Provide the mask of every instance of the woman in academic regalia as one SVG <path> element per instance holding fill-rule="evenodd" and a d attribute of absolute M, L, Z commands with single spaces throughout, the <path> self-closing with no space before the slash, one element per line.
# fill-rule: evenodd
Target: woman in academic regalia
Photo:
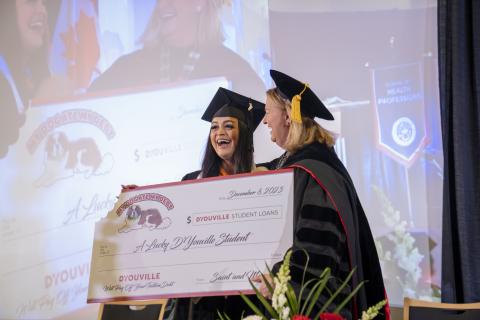
<path fill-rule="evenodd" d="M 202 119 L 211 123 L 210 131 L 208 136 L 202 164 L 201 170 L 190 173 L 184 176 L 183 180 L 227 175 L 252 172 L 256 169 L 253 157 L 253 133 L 263 117 L 264 113 L 264 104 L 241 95 L 235 92 L 220 87 L 205 112 Z"/>
<path fill-rule="evenodd" d="M 362 311 L 386 298 L 382 274 L 375 246 L 368 222 L 359 200 L 353 183 L 347 171 L 333 149 L 334 136 L 315 121 L 315 117 L 333 121 L 333 116 L 307 84 L 272 69 L 270 73 L 277 87 L 267 91 L 264 122 L 271 130 L 271 140 L 286 151 L 282 156 L 274 160 L 268 166 L 270 170 L 289 167 L 295 168 L 294 207 L 294 235 L 293 252 L 291 260 L 291 272 L 293 287 L 298 290 L 301 283 L 306 261 L 303 249 L 308 253 L 309 259 L 305 281 L 319 276 L 326 267 L 331 269 L 333 278 L 329 284 L 330 292 L 335 292 L 352 269 L 356 268 L 350 285 L 336 298 L 328 310 L 332 312 L 352 291 L 361 282 L 366 281 L 352 301 L 346 305 L 341 314 L 347 319 L 359 319 Z M 316 314 L 330 296 L 326 294 L 320 296 L 312 315 Z M 383 308 L 381 317 L 389 319 L 388 304 Z M 265 293 L 265 286 L 261 284 L 261 289 Z M 258 277 L 257 282 L 263 282 Z"/>
<path fill-rule="evenodd" d="M 188 180 L 219 176 L 223 176 L 267 170 L 263 167 L 256 167 L 253 158 L 253 133 L 264 115 L 264 104 L 223 88 L 219 88 L 201 119 L 211 122 L 210 132 L 208 136 L 201 170 L 190 173 L 184 176 L 182 180 Z M 178 299 L 174 319 L 197 319 L 205 320 L 218 318 L 217 310 L 226 314 L 233 320 L 239 319 L 243 311 L 249 312 L 249 308 L 239 296 L 234 296 L 222 297 L 209 297 L 185 299 Z"/>
<path fill-rule="evenodd" d="M 267 170 L 267 167 L 256 167 L 253 158 L 253 133 L 265 115 L 264 104 L 224 88 L 219 88 L 204 113 L 202 119 L 211 123 L 210 131 L 208 136 L 201 170 L 191 172 L 185 175 L 181 180 L 189 180 Z M 219 297 L 185 298 L 175 299 L 170 299 L 166 307 L 164 319 L 171 320 L 214 320 L 218 318 L 218 312 L 228 314 L 232 320 L 240 319 L 243 311 L 248 312 L 248 307 L 239 296 L 233 296 L 227 297 L 221 296 Z M 135 185 L 122 186 L 122 190 L 131 190 L 138 187 Z"/>

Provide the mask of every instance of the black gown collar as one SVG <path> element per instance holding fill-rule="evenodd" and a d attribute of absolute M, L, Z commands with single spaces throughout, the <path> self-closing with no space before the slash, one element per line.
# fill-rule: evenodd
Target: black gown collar
<path fill-rule="evenodd" d="M 336 154 L 333 147 L 330 147 L 325 144 L 317 142 L 314 142 L 310 144 L 305 146 L 299 150 L 289 156 L 281 167 L 284 168 L 288 167 L 293 164 L 303 160 L 310 159 L 319 161 L 324 163 L 328 165 L 334 169 L 343 176 L 350 180 L 350 178 L 345 167 Z M 281 157 L 276 160 L 277 164 Z"/>

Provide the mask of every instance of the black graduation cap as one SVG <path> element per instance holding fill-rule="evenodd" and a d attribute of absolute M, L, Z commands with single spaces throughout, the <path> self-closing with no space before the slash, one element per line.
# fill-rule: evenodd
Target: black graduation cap
<path fill-rule="evenodd" d="M 292 102 L 292 114 L 293 112 L 293 105 L 296 99 L 299 103 L 299 110 L 301 114 L 312 119 L 316 117 L 328 120 L 334 120 L 334 117 L 321 101 L 310 88 L 307 84 L 299 81 L 281 72 L 271 69 L 270 74 L 275 83 L 280 95 Z M 297 99 L 299 95 L 300 100 Z"/>
<path fill-rule="evenodd" d="M 202 119 L 211 123 L 214 117 L 234 117 L 243 122 L 249 127 L 253 133 L 265 115 L 265 105 L 262 103 L 239 94 L 230 90 L 221 87 L 220 86 L 203 115 Z"/>

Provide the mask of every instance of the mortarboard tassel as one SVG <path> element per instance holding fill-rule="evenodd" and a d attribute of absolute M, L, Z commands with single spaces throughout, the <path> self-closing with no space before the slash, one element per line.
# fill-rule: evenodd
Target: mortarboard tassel
<path fill-rule="evenodd" d="M 290 115 L 291 120 L 298 123 L 302 123 L 301 106 L 301 96 L 309 86 L 306 82 L 304 86 L 303 90 L 298 94 L 293 97 L 291 103 L 291 117 Z"/>

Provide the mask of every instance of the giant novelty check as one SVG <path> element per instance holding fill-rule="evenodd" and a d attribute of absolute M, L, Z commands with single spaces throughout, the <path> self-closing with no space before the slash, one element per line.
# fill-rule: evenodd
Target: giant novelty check
<path fill-rule="evenodd" d="M 116 300 L 129 300 L 238 294 L 239 291 L 249 293 L 251 289 L 248 279 L 266 271 L 266 264 L 270 266 L 279 261 L 292 243 L 293 171 L 288 169 L 272 172 L 264 172 L 217 178 L 213 178 L 143 187 L 122 193 L 113 210 L 103 219 L 96 223 L 87 302 L 104 302 Z"/>

